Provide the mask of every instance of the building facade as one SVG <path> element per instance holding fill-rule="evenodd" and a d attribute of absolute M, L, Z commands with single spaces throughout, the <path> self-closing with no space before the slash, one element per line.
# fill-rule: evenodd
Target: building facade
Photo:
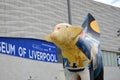
<path fill-rule="evenodd" d="M 82 23 L 85 17 L 88 13 L 91 13 L 96 19 L 100 27 L 101 31 L 101 46 L 103 58 L 103 61 L 105 69 L 105 80 L 109 79 L 110 80 L 120 80 L 120 75 L 119 77 L 120 72 L 117 63 L 117 58 L 120 54 L 120 35 L 119 37 L 120 31 L 120 17 L 119 12 L 120 14 L 120 8 L 115 7 L 97 2 L 92 0 L 70 0 L 70 4 L 71 14 L 70 16 L 68 14 L 68 0 L 0 0 L 0 37 L 16 37 L 29 38 L 44 39 L 45 36 L 53 30 L 55 25 L 59 23 L 64 23 L 62 22 L 68 23 L 69 21 L 69 16 L 70 18 L 71 16 L 71 23 L 74 25 L 81 26 Z M 42 79 L 46 80 L 48 79 L 57 80 L 64 79 L 64 75 L 62 69 L 62 63 L 50 63 L 38 62 L 28 60 L 0 54 L 0 67 L 1 65 L 0 71 L 1 69 L 0 76 L 0 80 L 24 80 L 33 79 L 37 80 Z M 62 55 L 59 52 L 59 57 Z M 59 61 L 61 62 L 61 58 L 59 58 Z M 48 65 L 50 69 L 47 67 Z M 44 68 L 46 69 L 44 72 Z M 45 76 L 47 75 L 48 77 Z"/>

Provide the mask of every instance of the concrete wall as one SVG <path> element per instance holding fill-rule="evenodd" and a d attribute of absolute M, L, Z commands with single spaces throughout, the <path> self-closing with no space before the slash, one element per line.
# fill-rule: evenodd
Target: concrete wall
<path fill-rule="evenodd" d="M 120 78 L 120 69 L 117 67 L 105 67 L 104 70 L 105 70 L 104 73 L 104 80 L 119 80 Z"/>
<path fill-rule="evenodd" d="M 44 39 L 45 35 L 46 35 L 52 31 L 55 25 L 59 23 L 66 22 L 68 21 L 67 14 L 67 1 L 65 0 L 32 0 L 0 0 L 0 36 L 20 37 L 27 37 L 40 39 Z"/>
<path fill-rule="evenodd" d="M 1 55 L 0 53 L 0 80 L 64 80 L 64 75 L 63 71 L 62 64 L 54 63 L 43 62 L 31 60 L 22 58 L 15 57 L 6 55 Z M 30 77 L 31 75 L 31 79 Z"/>
<path fill-rule="evenodd" d="M 44 36 L 51 32 L 56 24 L 64 22 L 68 22 L 67 7 L 67 0 L 0 0 L 0 36 L 13 37 L 27 37 L 31 38 L 44 39 Z M 90 13 L 95 17 L 99 24 L 101 29 L 101 35 L 102 49 L 104 50 L 118 52 L 118 48 L 120 48 L 120 38 L 116 36 L 117 32 L 117 31 L 120 27 L 120 18 L 119 11 L 120 13 L 120 8 L 118 8 L 110 6 L 100 3 L 90 0 L 71 0 L 72 20 L 73 25 L 81 25 L 84 18 L 87 14 L 88 13 Z M 47 79 L 54 80 L 64 80 L 64 76 L 62 68 L 62 64 L 52 63 L 43 62 L 30 60 L 11 56 L 0 54 L 0 80 L 29 80 L 31 75 L 33 80 L 49 80 Z M 105 67 L 105 80 L 119 80 L 120 78 L 119 76 L 120 72 L 118 68 L 114 67 Z"/>

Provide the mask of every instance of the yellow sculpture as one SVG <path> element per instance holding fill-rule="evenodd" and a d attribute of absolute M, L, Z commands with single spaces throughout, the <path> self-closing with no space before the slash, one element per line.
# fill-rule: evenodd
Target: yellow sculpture
<path fill-rule="evenodd" d="M 77 42 L 79 37 L 78 37 L 82 32 L 83 31 L 82 27 L 78 26 L 73 26 L 69 24 L 65 23 L 61 23 L 61 24 L 56 25 L 54 30 L 51 34 L 47 35 L 45 39 L 48 41 L 55 43 L 60 49 L 61 47 L 62 52 L 62 55 L 64 60 L 63 65 L 64 63 L 65 71 L 64 69 L 66 76 L 66 80 L 71 80 L 73 78 L 76 80 L 78 79 L 78 75 L 80 75 L 83 80 L 85 79 L 89 80 L 90 78 L 89 76 L 89 72 L 88 67 L 82 74 L 81 72 L 76 74 L 77 75 L 73 75 L 75 74 L 70 71 L 78 71 L 85 68 L 85 67 L 89 65 L 90 61 L 81 50 L 77 47 L 76 42 Z"/>
<path fill-rule="evenodd" d="M 82 27 L 78 26 L 77 28 L 77 26 L 73 26 L 69 24 L 65 23 L 61 23 L 61 24 L 56 25 L 54 31 L 46 37 L 46 40 L 50 41 L 54 43 L 59 47 L 62 49 L 62 54 L 64 58 L 67 58 L 69 63 L 71 68 L 74 67 L 74 64 L 77 64 L 75 65 L 77 68 L 82 67 L 89 66 L 87 65 L 91 62 L 90 61 L 85 55 L 76 45 L 76 43 L 78 40 L 79 35 L 81 34 L 83 30 Z"/>
<path fill-rule="evenodd" d="M 78 26 L 74 26 L 66 23 L 61 23 L 55 26 L 54 30 L 51 34 L 47 35 L 45 39 L 48 41 L 55 43 L 62 51 L 63 61 L 64 69 L 66 80 L 76 80 L 80 79 L 79 76 L 81 77 L 81 80 L 103 80 L 103 75 L 104 71 L 103 66 L 101 53 L 100 44 L 100 30 L 98 25 L 96 21 L 92 15 L 90 14 L 89 13 L 83 24 L 82 23 L 82 27 Z"/>

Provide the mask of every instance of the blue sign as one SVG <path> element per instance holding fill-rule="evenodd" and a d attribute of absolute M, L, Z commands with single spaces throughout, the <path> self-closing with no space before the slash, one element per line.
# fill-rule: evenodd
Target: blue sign
<path fill-rule="evenodd" d="M 19 57 L 26 58 L 34 60 L 49 62 L 53 62 L 57 63 L 58 61 L 57 51 L 57 47 L 52 43 L 42 40 L 27 38 L 14 38 L 4 37 L 0 37 L 0 54 L 5 54 Z"/>

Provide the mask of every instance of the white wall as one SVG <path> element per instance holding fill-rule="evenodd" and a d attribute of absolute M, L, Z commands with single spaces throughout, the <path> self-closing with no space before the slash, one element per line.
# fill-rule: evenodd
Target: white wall
<path fill-rule="evenodd" d="M 32 77 L 32 79 L 35 80 L 65 80 L 61 78 L 65 78 L 64 77 L 64 74 L 62 68 L 63 70 L 62 65 L 62 64 L 55 63 L 45 62 L 38 61 L 26 59 L 12 56 L 4 55 L 5 54 L 0 54 L 0 80 L 29 80 L 31 75 Z M 61 76 L 62 74 L 62 77 Z"/>
<path fill-rule="evenodd" d="M 120 80 L 120 69 L 117 67 L 105 67 L 104 70 L 105 70 L 104 74 L 105 78 L 104 80 Z"/>

